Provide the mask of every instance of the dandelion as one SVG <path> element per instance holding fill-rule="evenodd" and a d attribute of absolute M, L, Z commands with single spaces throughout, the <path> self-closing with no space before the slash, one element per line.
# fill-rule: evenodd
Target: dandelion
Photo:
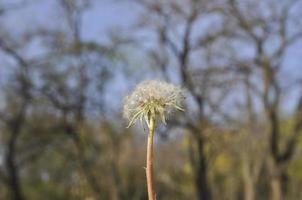
<path fill-rule="evenodd" d="M 137 86 L 133 93 L 125 98 L 124 107 L 124 117 L 129 119 L 129 123 L 128 127 L 134 124 L 139 118 L 142 123 L 144 119 L 150 129 L 151 118 L 155 118 L 158 115 L 163 123 L 166 124 L 166 114 L 170 112 L 171 110 L 176 109 L 183 111 L 181 105 L 184 99 L 181 88 L 165 82 L 152 80 L 150 81 L 144 81 Z"/>
<path fill-rule="evenodd" d="M 182 103 L 184 99 L 181 88 L 171 84 L 161 81 L 151 80 L 149 81 L 144 81 L 138 85 L 133 92 L 133 93 L 126 97 L 124 103 L 124 117 L 128 119 L 129 123 L 128 128 L 132 125 L 138 120 L 140 120 L 142 124 L 145 120 L 149 130 L 147 149 L 147 156 L 146 171 L 148 192 L 149 200 L 154 200 L 153 179 L 153 138 L 155 127 L 156 127 L 157 117 L 159 117 L 162 122 L 166 125 L 166 116 L 174 109 L 184 111 L 181 107 Z"/>

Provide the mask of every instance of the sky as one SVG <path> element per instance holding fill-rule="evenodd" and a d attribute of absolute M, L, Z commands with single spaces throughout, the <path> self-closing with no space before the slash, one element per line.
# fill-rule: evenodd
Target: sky
<path fill-rule="evenodd" d="M 91 39 L 104 40 L 106 36 L 106 32 L 113 28 L 117 27 L 122 28 L 129 27 L 133 21 L 134 22 L 137 15 L 137 6 L 133 3 L 126 0 L 93 0 L 91 6 L 85 13 L 83 17 L 83 26 L 82 31 L 84 39 Z M 10 29 L 28 30 L 29 29 L 34 28 L 38 25 L 45 25 L 45 22 L 49 26 L 60 24 L 62 18 L 61 14 L 63 13 L 58 9 L 58 6 L 55 0 L 31 0 L 32 3 L 26 5 L 20 8 L 13 10 L 1 17 L 0 21 L 5 21 L 6 26 Z M 3 5 L 11 5 L 13 1 L 5 0 Z M 9 1 L 10 3 L 4 3 Z"/>
<path fill-rule="evenodd" d="M 126 31 L 131 31 L 131 26 L 137 21 L 140 11 L 139 7 L 129 0 L 93 0 L 90 8 L 84 13 L 82 21 L 83 26 L 81 31 L 84 40 L 91 41 L 105 42 L 108 40 L 107 33 L 113 29 L 123 29 Z M 57 5 L 55 0 L 28 0 L 33 3 L 29 4 L 11 11 L 0 16 L 0 24 L 5 26 L 11 35 L 16 36 L 21 32 L 25 31 L 32 30 L 39 26 L 45 26 L 50 29 L 53 27 L 60 27 L 64 28 L 64 23 L 62 20 L 62 12 Z M 302 40 L 295 47 L 290 49 L 287 54 L 288 58 L 285 65 L 291 70 L 287 70 L 286 77 L 280 77 L 285 79 L 292 80 L 296 77 L 302 77 L 302 68 L 301 64 L 302 50 Z M 0 0 L 4 4 L 2 5 L 10 6 L 23 0 Z M 117 84 L 116 87 L 112 87 L 113 95 L 120 93 L 120 84 Z M 296 99 L 298 92 L 293 92 L 290 99 Z M 0 67 L 0 74 L 5 74 L 7 69 Z M 288 104 L 290 108 L 295 102 L 288 101 Z M 122 76 L 117 76 L 117 79 L 122 79 Z M 34 49 L 31 53 L 36 53 Z"/>
<path fill-rule="evenodd" d="M 138 12 L 137 6 L 134 4 L 126 0 L 93 0 L 91 5 L 87 11 L 83 14 L 81 35 L 84 40 L 91 41 L 96 41 L 102 43 L 106 43 L 108 40 L 107 33 L 113 29 L 123 29 L 127 30 L 132 24 L 137 16 Z M 59 27 L 64 28 L 65 23 L 62 19 L 62 10 L 58 9 L 57 1 L 53 0 L 29 0 L 30 3 L 23 6 L 14 8 L 0 17 L 0 23 L 14 38 L 18 38 L 19 34 L 30 30 L 34 30 L 38 27 L 46 27 L 50 29 Z M 123 92 L 126 88 L 121 87 L 121 84 L 111 86 L 111 95 L 107 97 L 108 101 L 113 99 L 114 104 L 120 104 L 120 102 L 114 102 L 114 98 L 112 96 L 121 95 L 121 89 Z M 9 75 L 9 69 L 0 66 L 0 86 L 5 80 L 3 79 Z M 2 3 L 6 7 L 12 7 L 23 0 L 4 0 Z M 33 55 L 37 55 L 42 51 L 34 46 L 30 52 Z M 122 76 L 116 73 L 116 79 L 122 81 Z M 7 65 L 6 61 L 2 61 L 2 66 Z M 2 2 L 0 1 L 0 7 Z"/>

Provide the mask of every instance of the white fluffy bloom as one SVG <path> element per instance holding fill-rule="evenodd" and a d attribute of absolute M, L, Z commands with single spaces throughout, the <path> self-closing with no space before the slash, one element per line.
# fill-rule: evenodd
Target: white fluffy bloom
<path fill-rule="evenodd" d="M 164 124 L 166 123 L 166 113 L 173 109 L 183 110 L 181 106 L 184 100 L 181 88 L 169 83 L 163 81 L 151 80 L 149 81 L 144 81 L 137 85 L 135 89 L 129 96 L 125 97 L 124 104 L 124 117 L 129 120 L 129 127 L 139 119 L 143 122 L 143 118 L 149 126 L 151 118 L 154 117 L 156 120 L 156 116 L 159 116 Z"/>

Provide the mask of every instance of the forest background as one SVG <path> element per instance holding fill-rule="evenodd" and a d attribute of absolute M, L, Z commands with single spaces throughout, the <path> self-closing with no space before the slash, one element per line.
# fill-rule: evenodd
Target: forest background
<path fill-rule="evenodd" d="M 242 199 L 247 200 L 282 199 L 295 200 L 302 199 L 302 14 L 302 0 L 172 0 L 168 1 L 152 0 L 0 0 L 0 199 L 25 200 L 99 200 L 139 200 L 147 199 L 146 181 L 144 173 L 147 133 L 138 125 L 126 130 L 127 123 L 122 116 L 123 99 L 140 81 L 148 79 L 159 79 L 182 86 L 186 96 L 185 113 L 176 112 L 170 115 L 167 126 L 159 125 L 155 137 L 155 187 L 157 198 L 163 200 L 225 200 Z"/>

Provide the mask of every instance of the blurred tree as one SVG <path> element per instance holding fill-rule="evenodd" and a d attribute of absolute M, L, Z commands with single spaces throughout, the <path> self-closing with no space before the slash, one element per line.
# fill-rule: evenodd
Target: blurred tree
<path fill-rule="evenodd" d="M 7 180 L 5 181 L 10 189 L 10 195 L 12 199 L 19 200 L 25 199 L 21 187 L 20 179 L 19 175 L 20 171 L 18 164 L 18 158 L 17 153 L 18 143 L 26 121 L 26 117 L 32 100 L 32 91 L 31 77 L 29 76 L 30 70 L 30 65 L 26 59 L 19 55 L 17 51 L 6 44 L 8 42 L 4 42 L 3 38 L 0 38 L 0 49 L 6 54 L 13 59 L 16 64 L 17 68 L 11 78 L 11 82 L 5 86 L 6 93 L 5 100 L 6 104 L 4 110 L 1 110 L 0 117 L 1 121 L 3 124 L 3 133 L 6 136 L 3 136 L 5 148 L 5 160 L 4 158 L 5 166 L 5 170 L 7 174 L 7 177 L 2 177 Z M 15 94 L 20 94 L 16 97 Z"/>
<path fill-rule="evenodd" d="M 175 1 L 168 2 L 150 1 L 139 1 L 138 3 L 144 7 L 145 13 L 138 24 L 140 29 L 146 29 L 153 32 L 149 34 L 155 34 L 155 42 L 151 47 L 147 47 L 147 52 L 155 65 L 159 67 L 163 76 L 167 79 L 175 79 L 179 80 L 189 93 L 192 101 L 187 107 L 186 111 L 187 116 L 179 121 L 175 121 L 175 125 L 188 129 L 192 134 L 192 144 L 189 146 L 191 154 L 191 164 L 194 171 L 195 183 L 198 199 L 211 199 L 211 194 L 208 177 L 208 159 L 206 154 L 206 150 L 207 137 L 204 132 L 206 128 L 213 125 L 213 121 L 217 114 L 224 115 L 222 109 L 223 102 L 230 93 L 230 88 L 235 81 L 231 73 L 228 73 L 227 67 L 227 63 L 220 62 L 213 50 L 213 44 L 222 36 L 226 33 L 225 28 L 221 22 L 209 30 L 202 32 L 198 29 L 198 24 L 211 19 L 211 15 L 215 15 L 216 10 L 219 5 L 214 2 L 194 1 L 185 2 Z"/>
<path fill-rule="evenodd" d="M 103 90 L 96 86 L 104 85 L 108 77 L 101 76 L 106 72 L 108 72 L 107 68 L 99 65 L 95 65 L 97 62 L 102 63 L 103 55 L 97 48 L 99 45 L 91 43 L 87 43 L 83 40 L 81 35 L 82 25 L 82 16 L 89 5 L 89 1 L 79 1 L 61 0 L 59 2 L 66 20 L 67 25 L 65 30 L 58 30 L 50 34 L 46 33 L 46 39 L 52 41 L 55 45 L 49 47 L 54 49 L 49 57 L 49 61 L 46 68 L 40 70 L 43 78 L 40 91 L 52 105 L 54 109 L 58 111 L 60 116 L 59 125 L 66 134 L 71 138 L 74 143 L 79 164 L 81 171 L 85 177 L 93 193 L 94 199 L 99 199 L 102 195 L 100 185 L 100 180 L 97 180 L 93 167 L 95 160 L 87 157 L 88 149 L 94 147 L 94 143 L 88 144 L 84 141 L 83 128 L 87 126 L 89 114 L 89 106 L 97 107 L 103 109 L 103 105 L 96 100 L 103 101 L 98 97 L 102 97 Z M 94 99 L 95 96 L 100 99 Z M 80 173 L 78 177 L 82 177 Z"/>
<path fill-rule="evenodd" d="M 144 169 L 145 149 L 145 135 L 136 134 L 136 129 L 125 129 L 121 119 L 120 106 L 113 103 L 120 97 L 115 95 L 114 87 L 118 87 L 121 91 L 134 83 L 138 79 L 157 76 L 182 85 L 187 93 L 186 113 L 180 115 L 172 114 L 167 128 L 159 126 L 155 144 L 156 158 L 156 189 L 158 198 L 163 200 L 184 199 L 269 199 L 301 199 L 302 176 L 301 171 L 302 118 L 301 76 L 297 47 L 301 48 L 301 0 L 280 1 L 276 0 L 254 1 L 250 0 L 178 1 L 155 1 L 149 0 L 135 1 L 139 11 L 138 23 L 124 31 L 119 27 L 108 33 L 109 42 L 105 45 L 96 39 L 87 40 L 83 32 L 86 25 L 96 19 L 83 20 L 92 7 L 100 4 L 96 1 L 72 0 L 58 0 L 53 2 L 54 12 L 61 20 L 23 28 L 7 20 L 6 15 L 19 16 L 13 10 L 25 8 L 23 3 L 0 2 L 0 180 L 0 199 L 59 199 L 121 199 L 142 200 L 147 198 Z M 20 23 L 32 23 L 19 17 Z"/>
<path fill-rule="evenodd" d="M 238 53 L 233 60 L 237 60 L 237 66 L 242 69 L 246 68 L 258 82 L 252 86 L 254 89 L 253 96 L 258 96 L 262 104 L 268 124 L 270 161 L 270 170 L 271 198 L 277 200 L 285 198 L 285 185 L 287 180 L 286 167 L 294 154 L 299 134 L 301 131 L 301 98 L 297 101 L 295 123 L 292 128 L 292 134 L 281 147 L 281 123 L 280 110 L 282 105 L 282 97 L 289 93 L 288 87 L 293 87 L 285 83 L 285 73 L 289 70 L 287 64 L 288 60 L 286 55 L 289 49 L 301 39 L 302 34 L 302 30 L 298 28 L 293 28 L 292 25 L 298 27 L 302 22 L 298 16 L 302 14 L 297 10 L 301 9 L 301 1 L 297 0 L 282 2 L 268 0 L 263 2 L 240 1 L 230 0 L 228 5 L 228 9 L 225 9 L 229 25 L 232 29 L 233 39 L 239 42 L 239 49 L 245 46 L 254 53 L 245 56 Z"/>
<path fill-rule="evenodd" d="M 188 117 L 175 123 L 190 130 L 194 139 L 190 145 L 192 156 L 192 165 L 195 172 L 196 186 L 199 199 L 211 199 L 211 195 L 208 177 L 208 157 L 205 151 L 207 138 L 204 133 L 206 128 L 223 123 L 233 126 L 240 122 L 248 131 L 251 138 L 257 137 L 253 132 L 258 132 L 262 125 L 257 128 L 254 124 L 258 123 L 255 118 L 262 117 L 261 113 L 255 113 L 251 105 L 262 100 L 264 111 L 268 120 L 270 136 L 269 140 L 271 161 L 270 163 L 272 199 L 278 199 L 283 198 L 281 182 L 286 180 L 286 165 L 294 154 L 294 150 L 297 142 L 301 127 L 300 110 L 300 102 L 297 107 L 296 124 L 293 128 L 293 132 L 281 151 L 280 146 L 280 116 L 281 97 L 289 92 L 285 85 L 283 80 L 279 78 L 285 73 L 281 68 L 289 68 L 285 66 L 287 50 L 301 38 L 301 31 L 297 27 L 301 23 L 297 18 L 302 1 L 296 0 L 286 2 L 270 1 L 259 2 L 245 1 L 213 1 L 209 2 L 193 0 L 185 3 L 179 1 L 163 2 L 162 1 L 136 1 L 143 7 L 142 16 L 138 24 L 138 34 L 140 38 L 142 32 L 152 41 L 152 45 L 141 45 L 140 48 L 144 48 L 149 56 L 152 65 L 158 66 L 163 75 L 167 79 L 180 81 L 190 94 L 191 101 L 187 108 Z M 255 199 L 255 185 L 262 162 L 262 155 L 259 163 L 258 157 L 247 161 L 243 153 L 242 160 L 246 195 L 245 199 Z M 226 113 L 225 107 L 230 105 L 228 98 L 235 100 L 232 95 L 239 92 L 241 85 L 246 93 L 245 102 L 247 121 L 243 121 L 238 118 L 238 112 L 229 109 Z M 251 152 L 255 148 L 260 148 L 256 145 L 246 152 Z"/>

